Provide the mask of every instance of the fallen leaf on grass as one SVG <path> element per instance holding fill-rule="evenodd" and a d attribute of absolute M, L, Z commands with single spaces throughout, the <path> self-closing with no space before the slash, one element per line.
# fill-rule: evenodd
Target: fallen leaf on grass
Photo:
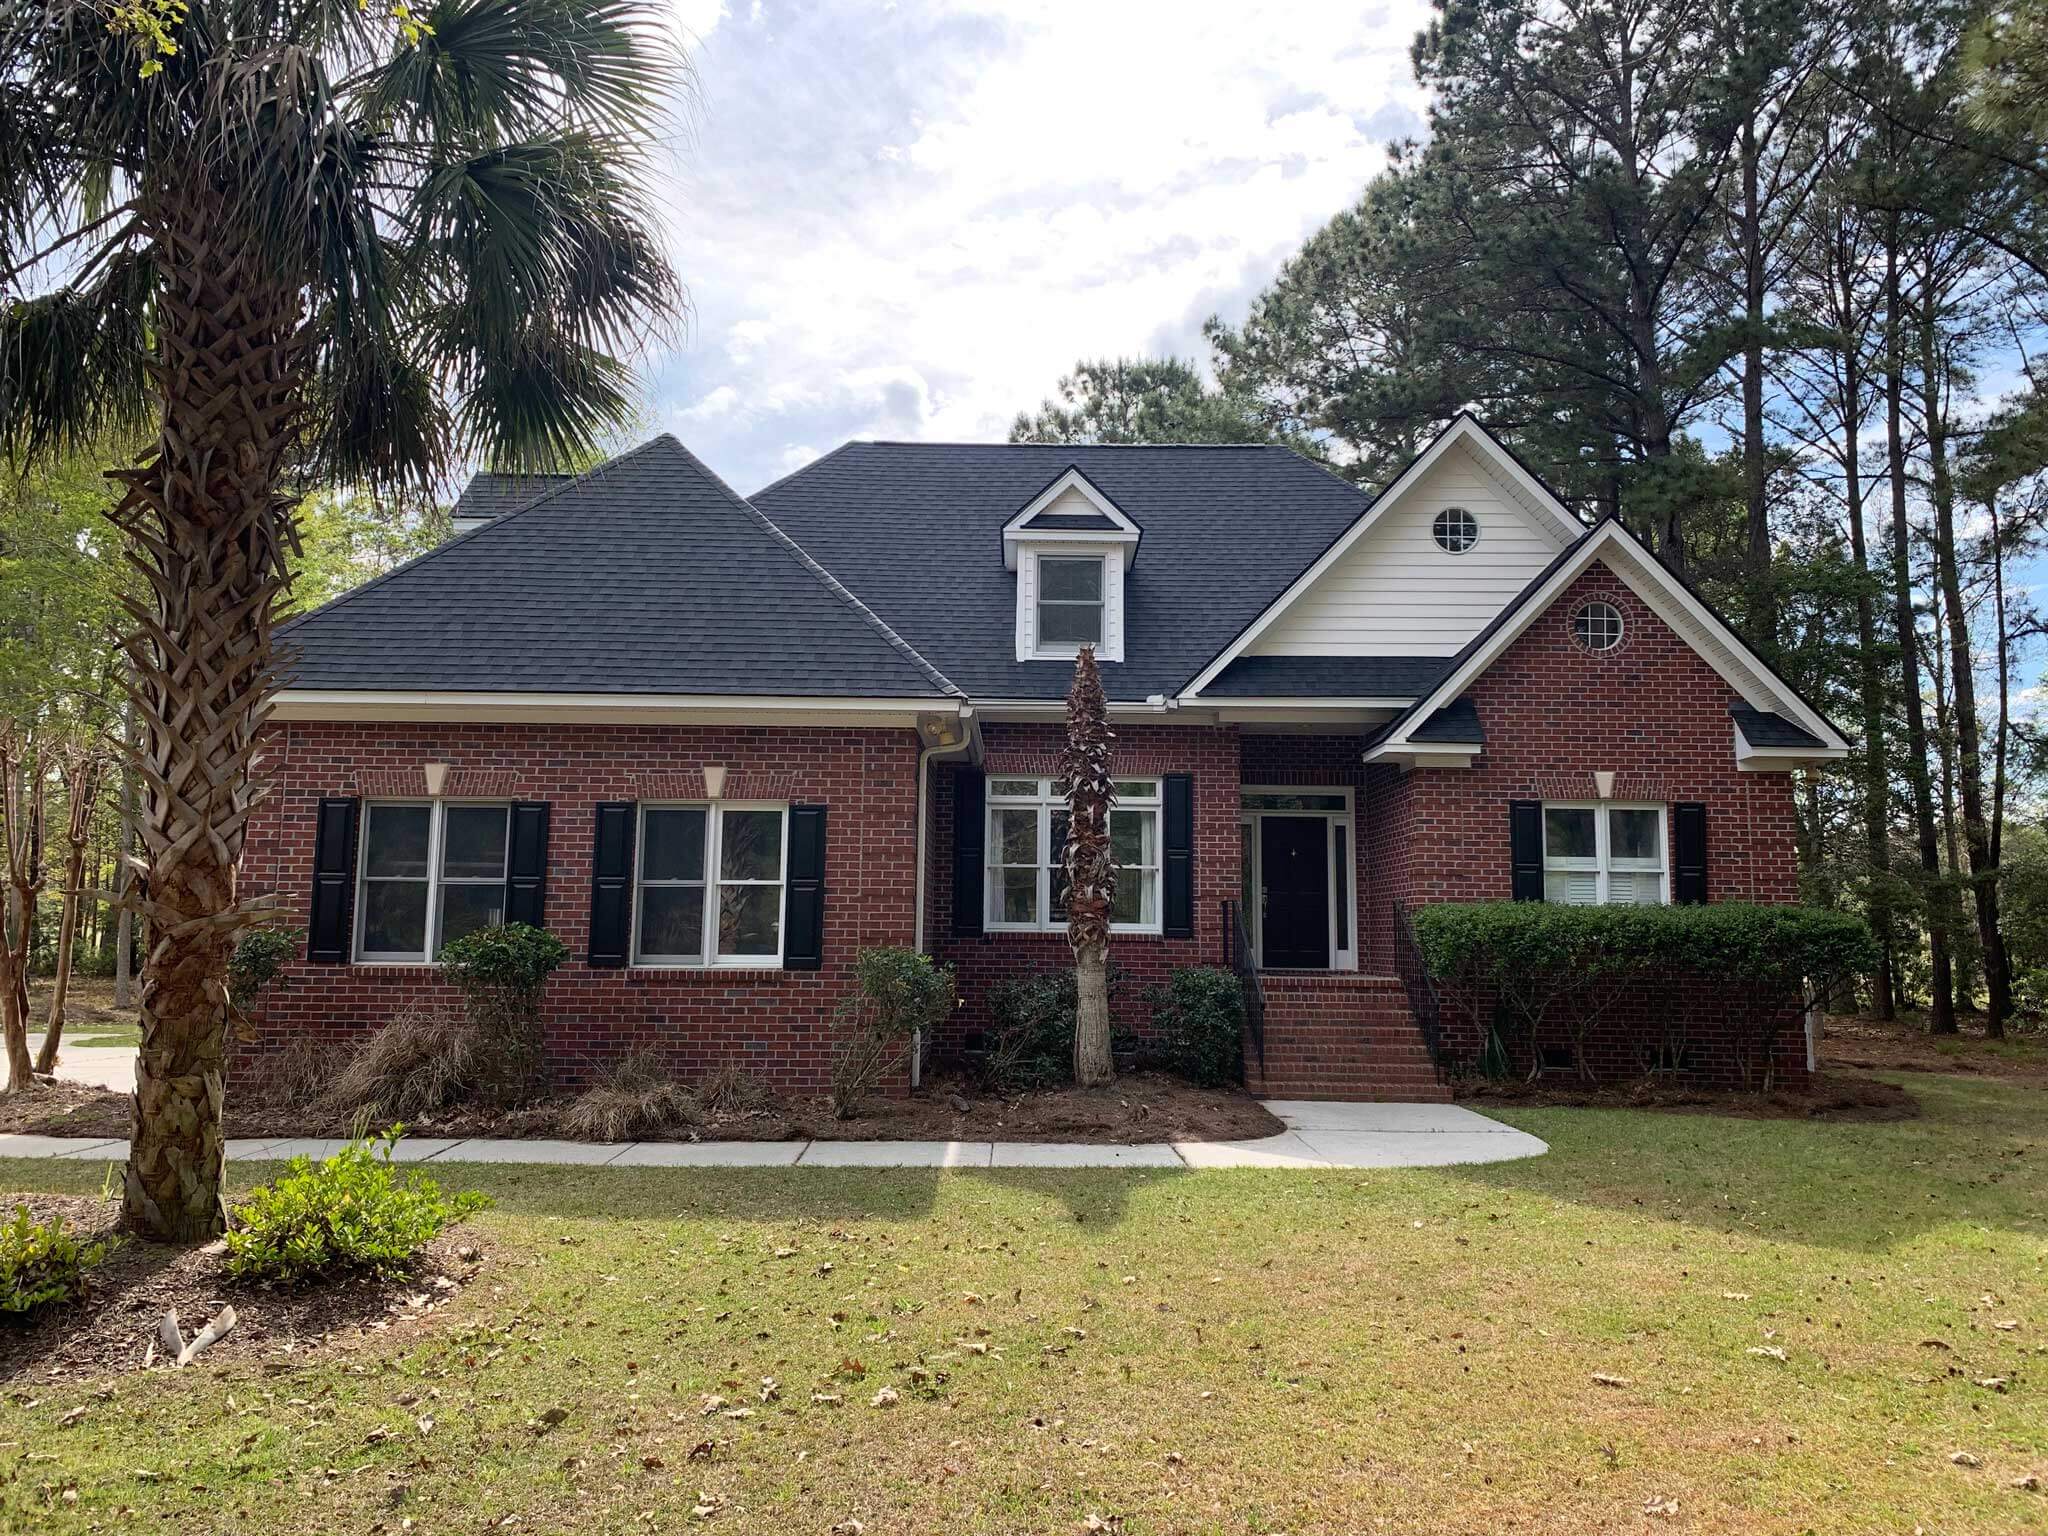
<path fill-rule="evenodd" d="M 1597 1385 L 1612 1388 L 1628 1387 L 1631 1383 L 1629 1378 L 1605 1372 L 1593 1372 L 1590 1379 Z"/>
<path fill-rule="evenodd" d="M 560 1407 L 550 1407 L 529 1422 L 529 1426 L 537 1433 L 543 1433 L 563 1423 L 568 1418 L 568 1411 Z"/>
<path fill-rule="evenodd" d="M 1964 1468 L 1976 1468 L 1982 1465 L 1981 1458 L 1970 1452 L 1961 1450 L 1950 1453 L 1949 1459 L 1951 1463 Z"/>
<path fill-rule="evenodd" d="M 2037 1475 L 2029 1473 L 2023 1475 L 2012 1480 L 2011 1487 L 2017 1491 L 2034 1492 L 2040 1492 L 2043 1486 L 2042 1481 Z"/>
<path fill-rule="evenodd" d="M 1995 1376 L 1977 1379 L 1975 1383 L 1978 1387 L 2001 1393 L 2006 1392 L 2008 1385 L 2008 1379 L 2004 1377 Z"/>
<path fill-rule="evenodd" d="M 67 1428 L 77 1423 L 85 1417 L 88 1411 L 86 1406 L 81 1405 L 65 1413 L 58 1421 L 58 1428 Z"/>
<path fill-rule="evenodd" d="M 1680 1505 L 1678 1499 L 1653 1497 L 1644 1504 L 1644 1514 L 1665 1518 L 1675 1518 L 1680 1512 Z"/>
<path fill-rule="evenodd" d="M 2018 1320 L 2000 1320 L 1993 1323 L 1994 1328 L 1999 1331 L 2015 1331 L 2021 1326 Z"/>
<path fill-rule="evenodd" d="M 725 1505 L 726 1501 L 723 1496 L 700 1491 L 697 1502 L 690 1511 L 690 1519 L 705 1520 L 711 1518 Z"/>
<path fill-rule="evenodd" d="M 871 1406 L 879 1408 L 894 1406 L 900 1401 L 899 1393 L 892 1387 L 884 1386 L 875 1393 L 871 1400 Z"/>
<path fill-rule="evenodd" d="M 1747 1301 L 1753 1298 L 1750 1293 L 1735 1291 L 1723 1291 L 1722 1296 L 1723 1300 L 1736 1301 Z"/>
<path fill-rule="evenodd" d="M 1744 1352 L 1751 1356 L 1767 1358 L 1780 1362 L 1786 1362 L 1789 1358 L 1787 1352 L 1781 1347 L 1773 1345 L 1769 1346 L 1751 1346 Z"/>

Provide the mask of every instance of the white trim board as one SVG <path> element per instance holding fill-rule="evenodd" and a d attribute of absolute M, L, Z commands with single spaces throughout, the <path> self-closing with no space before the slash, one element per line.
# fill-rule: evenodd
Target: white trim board
<path fill-rule="evenodd" d="M 960 718 L 972 712 L 965 699 L 846 698 L 834 697 L 447 691 L 312 690 L 286 689 L 274 696 L 268 719 L 279 722 L 339 721 L 560 723 L 637 721 L 706 724 L 916 724 L 925 717 Z"/>
<path fill-rule="evenodd" d="M 1121 562 L 1127 570 L 1134 561 L 1142 530 L 1098 487 L 1077 467 L 1069 467 L 1003 526 L 1002 537 L 1005 566 L 1014 572 L 1018 567 L 1018 544 L 1039 541 L 1121 546 Z M 1089 514 L 1107 517 L 1117 526 L 1114 530 L 1066 529 L 1055 526 L 1032 528 L 1025 526 L 1042 513 L 1046 513 L 1071 492 L 1088 504 Z M 1065 514 L 1050 511 L 1053 518 Z"/>
<path fill-rule="evenodd" d="M 1243 655 L 1307 592 L 1375 527 L 1417 485 L 1455 449 L 1462 449 L 1524 509 L 1533 514 L 1533 525 L 1553 536 L 1559 551 L 1585 535 L 1586 525 L 1542 486 L 1525 468 L 1469 414 L 1462 414 L 1421 453 L 1302 574 L 1182 690 L 1181 698 L 1193 701 L 1233 661 Z"/>
<path fill-rule="evenodd" d="M 1645 555 L 1618 521 L 1607 521 L 1588 533 L 1579 547 L 1509 619 L 1416 705 L 1401 728 L 1367 754 L 1367 761 L 1398 760 L 1406 756 L 1442 750 L 1437 744 L 1410 742 L 1408 733 L 1446 704 L 1462 695 L 1597 560 L 1610 570 L 1662 621 L 1670 627 L 1752 708 L 1789 717 L 1824 742 L 1823 754 L 1846 755 L 1849 745 L 1836 729 L 1780 682 L 1746 644 L 1660 564 Z"/>

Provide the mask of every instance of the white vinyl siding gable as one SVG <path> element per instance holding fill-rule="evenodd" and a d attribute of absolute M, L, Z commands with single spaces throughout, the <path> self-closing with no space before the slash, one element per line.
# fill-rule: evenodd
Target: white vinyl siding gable
<path fill-rule="evenodd" d="M 1467 448 L 1457 444 L 1384 511 L 1378 521 L 1253 642 L 1247 655 L 1454 655 L 1559 554 L 1567 535 L 1519 503 Z M 1478 521 L 1478 540 L 1460 553 L 1447 552 L 1436 540 L 1433 525 L 1440 512 L 1462 506 Z"/>

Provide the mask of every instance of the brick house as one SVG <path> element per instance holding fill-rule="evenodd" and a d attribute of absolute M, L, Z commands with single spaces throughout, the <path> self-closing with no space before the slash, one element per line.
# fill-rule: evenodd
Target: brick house
<path fill-rule="evenodd" d="M 957 967 L 964 1004 L 940 1050 L 976 1044 L 993 981 L 1066 962 L 1056 865 L 1064 818 L 1053 769 L 1074 655 L 1096 646 L 1117 732 L 1115 963 L 1129 975 L 1124 1022 L 1142 1024 L 1138 988 L 1183 965 L 1228 963 L 1257 978 L 1265 1022 L 1247 1069 L 1255 1088 L 1284 1095 L 1435 1096 L 1444 1054 L 1476 1042 L 1432 1032 L 1403 917 L 1420 902 L 1795 900 L 1793 773 L 1846 755 L 1843 737 L 1616 521 L 1585 525 L 1474 421 L 1461 417 L 1375 498 L 1282 448 L 852 443 L 744 500 L 666 436 L 571 481 L 477 477 L 448 544 L 288 626 L 294 669 L 268 729 L 264 769 L 274 787 L 250 831 L 242 878 L 300 915 L 308 942 L 260 1016 L 259 1051 L 306 1032 L 343 1037 L 437 993 L 431 961 L 443 941 L 482 923 L 516 919 L 547 926 L 573 951 L 546 1001 L 557 1076 L 569 1082 L 631 1047 L 655 1047 L 687 1074 L 736 1058 L 788 1089 L 823 1082 L 832 1012 L 863 945 L 919 945 Z M 1728 999 L 1692 994 L 1659 1005 L 1696 1015 L 1709 1051 Z"/>

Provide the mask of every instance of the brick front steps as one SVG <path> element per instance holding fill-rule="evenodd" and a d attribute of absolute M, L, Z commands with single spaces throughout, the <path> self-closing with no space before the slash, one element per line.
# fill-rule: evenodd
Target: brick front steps
<path fill-rule="evenodd" d="M 1264 1061 L 1248 1039 L 1245 1050 L 1247 1087 L 1257 1098 L 1397 1102 L 1446 1102 L 1452 1097 L 1435 1069 L 1401 983 L 1397 979 L 1350 974 L 1268 973 L 1261 975 L 1265 998 Z"/>

